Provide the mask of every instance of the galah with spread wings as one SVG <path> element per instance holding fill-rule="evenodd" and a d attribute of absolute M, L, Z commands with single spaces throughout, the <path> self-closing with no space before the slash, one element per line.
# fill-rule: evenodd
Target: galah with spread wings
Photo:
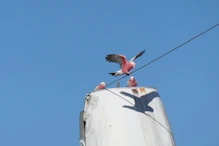
<path fill-rule="evenodd" d="M 117 63 L 120 65 L 120 70 L 117 70 L 119 71 L 108 73 L 111 74 L 113 76 L 117 76 L 125 74 L 127 75 L 131 74 L 128 72 L 133 68 L 135 67 L 135 62 L 133 61 L 139 57 L 144 54 L 145 50 L 144 50 L 132 58 L 128 61 L 127 61 L 125 56 L 120 54 L 110 54 L 105 57 L 107 61 Z"/>

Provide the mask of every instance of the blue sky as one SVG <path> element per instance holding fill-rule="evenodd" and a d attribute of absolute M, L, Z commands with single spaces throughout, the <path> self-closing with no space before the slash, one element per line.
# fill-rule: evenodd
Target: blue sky
<path fill-rule="evenodd" d="M 190 0 L 180 1 L 107 1 L 97 1 L 43 0 L 34 1 L 22 0 L 9 0 L 0 2 L 0 88 L 0 145 L 5 146 L 74 146 L 79 145 L 79 112 L 83 109 L 84 95 L 90 91 L 101 81 L 109 83 L 119 78 L 111 76 L 107 73 L 118 69 L 118 65 L 105 62 L 105 55 L 112 53 L 125 54 L 128 59 L 145 48 L 146 53 L 135 62 L 137 68 L 178 45 L 211 26 L 219 22 L 219 4 L 217 0 L 199 1 Z M 219 145 L 218 138 L 219 108 L 218 104 L 219 100 L 217 92 L 219 88 L 218 82 L 219 68 L 219 49 L 219 27 L 218 27 L 185 46 L 134 74 L 140 86 L 153 86 L 157 88 L 162 99 L 175 139 L 177 146 L 214 146 Z M 119 82 L 123 87 L 128 79 L 127 77 Z"/>

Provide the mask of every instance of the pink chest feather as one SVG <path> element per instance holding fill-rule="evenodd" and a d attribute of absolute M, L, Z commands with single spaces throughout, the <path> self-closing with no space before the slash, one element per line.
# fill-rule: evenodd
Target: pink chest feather
<path fill-rule="evenodd" d="M 122 67 L 123 74 L 124 73 L 126 73 L 130 71 L 133 67 L 133 65 L 129 63 L 128 63 Z"/>

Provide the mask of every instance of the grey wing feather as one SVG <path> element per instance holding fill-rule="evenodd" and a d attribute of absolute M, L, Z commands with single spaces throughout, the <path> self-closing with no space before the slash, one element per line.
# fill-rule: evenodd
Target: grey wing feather
<path fill-rule="evenodd" d="M 120 65 L 121 68 L 122 64 L 122 57 L 121 59 L 120 55 L 116 54 L 110 54 L 105 57 L 108 62 L 112 62 L 117 63 Z"/>
<path fill-rule="evenodd" d="M 139 53 L 135 56 L 132 58 L 131 58 L 129 62 L 132 62 L 133 61 L 144 54 L 145 50 L 143 50 L 143 51 Z"/>

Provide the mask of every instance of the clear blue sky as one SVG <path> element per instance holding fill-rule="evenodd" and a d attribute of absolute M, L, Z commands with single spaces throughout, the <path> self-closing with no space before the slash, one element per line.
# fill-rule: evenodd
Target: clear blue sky
<path fill-rule="evenodd" d="M 118 69 L 118 65 L 105 62 L 105 56 L 110 53 L 120 53 L 126 55 L 128 59 L 145 48 L 146 53 L 136 61 L 136 68 L 146 63 L 213 25 L 219 22 L 219 2 L 215 0 L 206 0 L 194 1 L 189 0 L 181 1 L 114 1 L 107 2 L 103 1 L 41 0 L 36 1 L 20 0 L 0 1 L 0 105 L 0 146 L 79 146 L 79 112 L 83 109 L 84 95 L 94 88 L 101 81 L 108 83 L 116 79 L 107 73 Z M 164 104 L 177 146 L 219 146 L 218 138 L 219 124 L 219 99 L 218 94 L 219 86 L 218 82 L 219 68 L 219 27 L 167 56 L 134 74 L 140 86 L 153 86 L 157 88 Z M 123 87 L 128 79 L 127 77 L 119 82 Z"/>

